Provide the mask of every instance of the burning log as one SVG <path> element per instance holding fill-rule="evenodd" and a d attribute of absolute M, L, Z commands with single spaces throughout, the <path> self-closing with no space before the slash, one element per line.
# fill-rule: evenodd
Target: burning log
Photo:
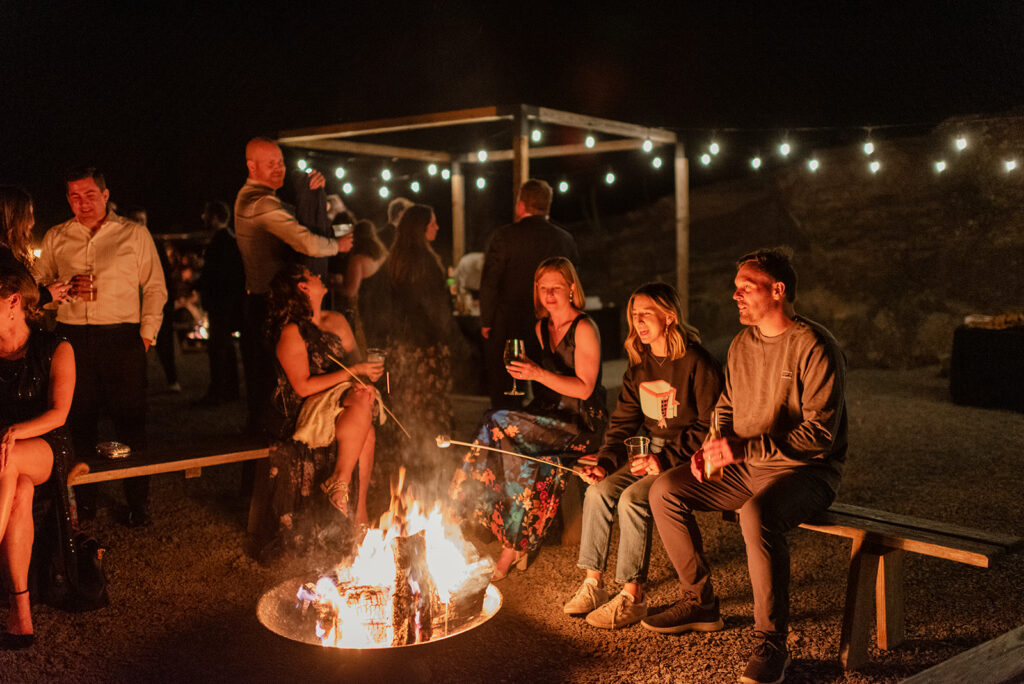
<path fill-rule="evenodd" d="M 395 538 L 394 542 L 396 573 L 394 594 L 392 598 L 394 633 L 393 645 L 405 645 L 429 640 L 432 636 L 434 610 L 438 603 L 436 586 L 426 563 L 425 533 L 421 531 L 415 535 Z"/>

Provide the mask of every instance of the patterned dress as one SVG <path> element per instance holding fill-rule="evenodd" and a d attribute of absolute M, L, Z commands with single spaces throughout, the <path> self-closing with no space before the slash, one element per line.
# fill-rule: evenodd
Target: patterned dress
<path fill-rule="evenodd" d="M 343 530 L 338 524 L 338 515 L 319 486 L 333 473 L 337 456 L 336 444 L 313 449 L 292 439 L 303 400 L 294 390 L 282 368 L 277 364 L 277 384 L 273 395 L 272 410 L 277 438 L 270 446 L 267 482 L 258 483 L 255 495 L 263 499 L 257 510 L 262 511 L 254 536 L 254 554 L 260 561 L 270 561 L 284 554 L 300 555 L 326 550 Z M 328 356 L 332 356 L 349 365 L 341 339 L 334 333 L 320 329 L 310 319 L 296 322 L 300 333 L 306 344 L 310 375 L 319 375 L 340 369 Z"/>
<path fill-rule="evenodd" d="M 450 493 L 457 515 L 489 528 L 505 547 L 529 551 L 538 548 L 558 510 L 561 494 L 565 487 L 565 471 L 519 457 L 473 448 L 468 451 L 452 482 Z M 595 451 L 601 444 L 608 420 L 600 371 L 592 394 L 585 400 L 558 394 L 540 383 L 533 383 L 535 398 L 524 410 L 498 410 L 487 413 L 475 443 L 534 456 L 542 456 L 557 464 L 568 465 L 578 456 Z M 573 321 L 557 348 L 551 349 L 549 333 L 545 322 L 540 365 L 547 370 L 563 375 L 574 375 L 575 330 L 581 320 L 588 319 L 596 333 L 598 327 L 583 313 Z"/>

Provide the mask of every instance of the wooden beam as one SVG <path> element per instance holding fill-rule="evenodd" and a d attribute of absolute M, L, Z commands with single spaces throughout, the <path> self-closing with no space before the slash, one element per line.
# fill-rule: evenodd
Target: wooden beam
<path fill-rule="evenodd" d="M 889 550 L 880 555 L 879 561 L 880 565 L 876 581 L 876 641 L 880 649 L 889 650 L 901 644 L 905 637 L 904 563 L 906 552 L 899 550 Z"/>
<path fill-rule="evenodd" d="M 855 669 L 865 664 L 868 660 L 868 645 L 879 553 L 861 538 L 853 540 L 840 639 L 840 661 L 845 669 Z"/>
<path fill-rule="evenodd" d="M 338 152 L 353 153 L 362 155 L 389 158 L 398 158 L 441 163 L 451 163 L 452 155 L 448 152 L 428 150 L 367 143 L 353 141 L 324 139 L 301 142 L 292 142 L 281 138 L 279 142 L 284 146 Z"/>
<path fill-rule="evenodd" d="M 453 265 L 457 265 L 460 259 L 465 253 L 465 177 L 459 162 L 452 162 L 451 167 L 451 175 L 450 179 L 452 198 L 453 259 Z"/>
<path fill-rule="evenodd" d="M 904 680 L 902 684 L 961 684 L 966 681 L 972 684 L 1002 684 L 1012 682 L 1020 682 L 1024 677 L 1024 625 L 997 637 Z"/>
<path fill-rule="evenodd" d="M 279 140 L 297 143 L 319 139 L 352 137 L 358 135 L 364 135 L 447 126 L 482 123 L 512 118 L 512 114 L 503 108 L 492 106 L 426 114 L 323 126 L 282 131 L 279 135 Z"/>
<path fill-rule="evenodd" d="M 677 143 L 677 137 L 674 132 L 659 128 L 651 128 L 617 121 L 582 115 L 542 107 L 538 107 L 536 116 L 539 122 L 573 127 L 588 130 L 644 140 L 649 139 L 653 142 L 672 144 Z"/>
<path fill-rule="evenodd" d="M 632 139 L 621 139 L 597 142 L 591 149 L 582 143 L 567 144 L 563 145 L 529 148 L 529 155 L 530 159 L 553 157 L 581 155 L 642 149 L 643 141 Z M 488 151 L 487 163 L 494 161 L 508 161 L 514 159 L 514 149 Z M 457 155 L 456 160 L 467 163 L 480 163 L 475 152 Z"/>
<path fill-rule="evenodd" d="M 530 153 L 527 120 L 524 114 L 520 112 L 516 114 L 512 144 L 513 177 L 512 182 L 512 221 L 516 220 L 515 209 L 518 199 L 519 190 L 524 182 L 529 178 L 529 165 Z"/>
<path fill-rule="evenodd" d="M 268 458 L 268 448 L 251 450 L 186 459 L 166 461 L 153 463 L 143 463 L 139 465 L 91 472 L 87 470 L 82 475 L 80 469 L 74 470 L 68 479 L 68 485 L 73 486 L 178 471 L 189 471 L 211 466 Z"/>
<path fill-rule="evenodd" d="M 676 247 L 676 286 L 684 318 L 689 321 L 688 307 L 689 303 L 689 195 L 688 162 L 685 156 L 683 145 L 679 143 L 675 147 L 674 167 L 675 185 L 675 225 Z"/>

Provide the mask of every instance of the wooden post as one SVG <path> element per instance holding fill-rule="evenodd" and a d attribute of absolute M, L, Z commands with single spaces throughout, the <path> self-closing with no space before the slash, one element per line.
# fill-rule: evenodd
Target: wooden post
<path fill-rule="evenodd" d="M 512 146 L 513 154 L 513 191 L 512 195 L 513 205 L 513 211 L 512 220 L 515 221 L 515 205 L 518 199 L 519 190 L 523 183 L 529 179 L 529 141 L 528 120 L 521 108 L 515 115 L 514 124 L 514 133 Z"/>
<path fill-rule="evenodd" d="M 840 650 L 839 659 L 845 669 L 855 669 L 865 664 L 868 659 L 868 643 L 870 635 L 871 618 L 878 565 L 879 553 L 866 542 L 864 537 L 853 539 L 840 641 Z"/>
<path fill-rule="evenodd" d="M 904 565 L 905 551 L 898 549 L 891 549 L 881 555 L 876 590 L 876 638 L 879 649 L 888 650 L 895 647 L 903 642 L 905 635 L 904 604 Z"/>
<path fill-rule="evenodd" d="M 465 253 L 465 181 L 460 162 L 452 162 L 451 168 L 452 218 L 453 244 L 452 255 L 454 267 Z"/>
<path fill-rule="evenodd" d="M 675 147 L 674 167 L 675 183 L 675 221 L 676 243 L 676 288 L 678 292 L 683 315 L 688 321 L 689 291 L 689 196 L 688 161 L 685 156 L 683 143 L 677 143 Z"/>

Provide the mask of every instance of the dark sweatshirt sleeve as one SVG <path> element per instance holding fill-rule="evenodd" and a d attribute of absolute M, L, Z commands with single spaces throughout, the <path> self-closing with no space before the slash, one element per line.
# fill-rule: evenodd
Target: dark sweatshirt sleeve
<path fill-rule="evenodd" d="M 720 366 L 714 358 L 707 354 L 700 354 L 694 367 L 690 385 L 699 417 L 680 433 L 678 443 L 680 453 L 686 460 L 700 448 L 709 430 L 712 412 L 718 403 L 723 387 L 723 374 Z"/>
<path fill-rule="evenodd" d="M 610 419 L 609 427 L 606 431 L 603 444 L 597 454 L 598 462 L 607 472 L 612 472 L 620 467 L 625 460 L 625 449 L 624 440 L 636 434 L 644 420 L 639 400 L 638 387 L 635 375 L 635 367 L 630 366 L 625 373 L 615 409 Z"/>

